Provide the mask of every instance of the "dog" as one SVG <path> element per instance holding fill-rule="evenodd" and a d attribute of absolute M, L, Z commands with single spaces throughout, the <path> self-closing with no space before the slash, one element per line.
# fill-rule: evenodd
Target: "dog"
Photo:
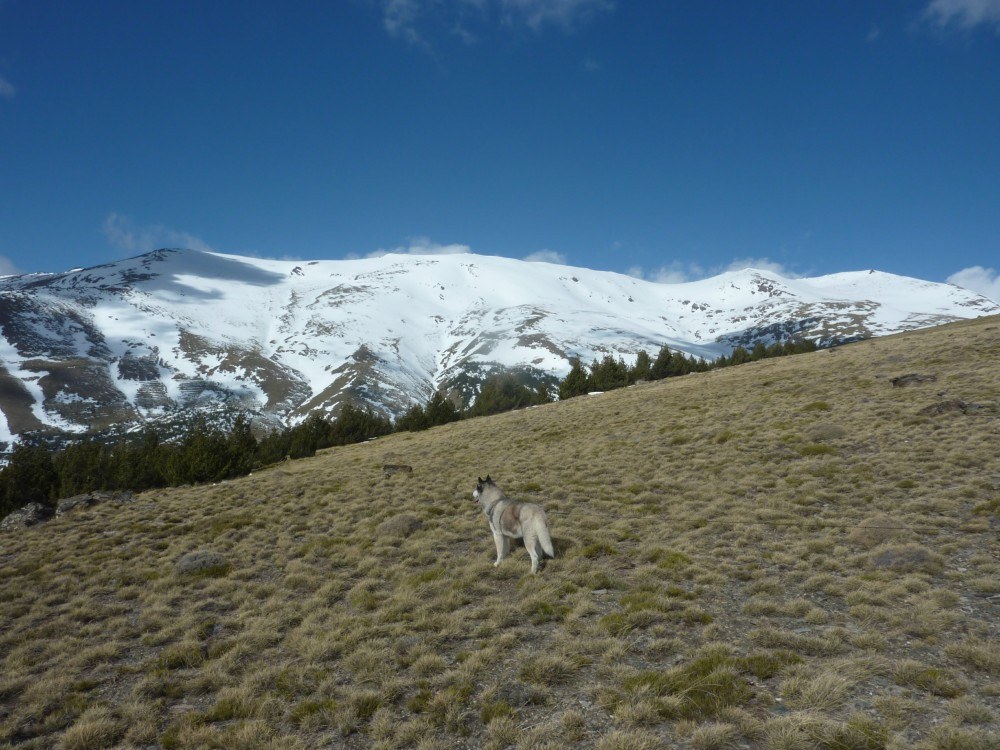
<path fill-rule="evenodd" d="M 545 512 L 539 505 L 531 503 L 522 503 L 509 499 L 488 475 L 485 480 L 478 478 L 478 482 L 473 494 L 473 500 L 481 506 L 488 520 L 496 546 L 497 556 L 494 567 L 498 566 L 509 553 L 509 539 L 523 539 L 531 560 L 531 572 L 537 574 L 542 561 L 542 552 L 549 557 L 555 557 Z"/>

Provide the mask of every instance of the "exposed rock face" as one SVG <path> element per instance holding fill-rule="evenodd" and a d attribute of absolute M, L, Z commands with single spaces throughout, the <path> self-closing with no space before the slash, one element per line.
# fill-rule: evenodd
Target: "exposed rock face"
<path fill-rule="evenodd" d="M 129 503 L 135 500 L 134 494 L 130 491 L 111 492 L 107 491 L 94 491 L 59 500 L 56 508 L 55 515 L 60 516 L 77 509 L 106 502 Z"/>
<path fill-rule="evenodd" d="M 38 503 L 31 503 L 21 508 L 14 511 L 5 517 L 0 522 L 0 531 L 4 532 L 18 530 L 42 522 L 51 516 L 51 511 L 47 508 Z"/>
<path fill-rule="evenodd" d="M 0 521 L 0 531 L 7 531 L 19 529 L 46 521 L 54 516 L 59 517 L 76 510 L 107 502 L 119 504 L 135 502 L 135 495 L 130 491 L 94 491 L 59 500 L 54 511 L 38 503 L 31 503 L 9 514 Z"/>
<path fill-rule="evenodd" d="M 148 424 L 169 435 L 195 411 L 220 424 L 233 409 L 250 413 L 256 425 L 270 428 L 300 422 L 313 413 L 335 415 L 345 402 L 370 407 L 388 416 L 399 416 L 440 390 L 461 405 L 473 403 L 488 376 L 511 372 L 529 386 L 551 386 L 567 374 L 574 356 L 586 364 L 609 355 L 632 360 L 639 351 L 656 352 L 662 345 L 706 360 L 744 348 L 801 338 L 825 345 L 1000 312 L 1000 305 L 958 287 L 874 272 L 836 274 L 812 279 L 791 279 L 751 268 L 685 284 L 659 284 L 613 273 L 487 256 L 402 256 L 297 263 L 182 250 L 162 250 L 90 269 L 0 278 L 0 443 L 8 444 L 29 432 L 51 435 L 111 433 Z"/>

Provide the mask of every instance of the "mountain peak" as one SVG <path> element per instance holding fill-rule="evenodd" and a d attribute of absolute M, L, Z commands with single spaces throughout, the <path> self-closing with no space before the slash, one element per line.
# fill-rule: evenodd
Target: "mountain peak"
<path fill-rule="evenodd" d="M 957 287 L 869 271 L 790 279 L 770 270 L 749 268 L 694 282 L 663 285 L 612 272 L 470 254 L 389 255 L 351 260 L 270 260 L 176 248 L 165 248 L 128 259 L 67 273 L 0 278 L 0 380 L 0 441 L 34 430 L 95 431 L 114 424 L 138 424 L 208 407 L 248 409 L 275 423 L 298 421 L 311 410 L 331 411 L 350 400 L 396 415 L 441 389 L 460 399 L 473 399 L 481 379 L 502 369 L 552 384 L 566 374 L 574 356 L 587 363 L 608 354 L 632 359 L 641 349 L 654 354 L 662 345 L 709 360 L 734 348 L 796 336 L 820 342 L 877 335 L 1000 311 L 999 305 Z"/>

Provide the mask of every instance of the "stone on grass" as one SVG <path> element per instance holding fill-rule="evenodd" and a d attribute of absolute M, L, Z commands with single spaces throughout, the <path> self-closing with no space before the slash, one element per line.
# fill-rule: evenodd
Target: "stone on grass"
<path fill-rule="evenodd" d="M 178 575 L 186 575 L 212 577 L 219 577 L 228 573 L 231 567 L 226 557 L 218 552 L 210 550 L 198 550 L 186 554 L 179 558 L 175 565 L 175 569 Z"/>
<path fill-rule="evenodd" d="M 422 527 L 422 521 L 414 516 L 406 514 L 400 514 L 385 520 L 377 526 L 377 534 L 380 536 L 407 537 Z"/>

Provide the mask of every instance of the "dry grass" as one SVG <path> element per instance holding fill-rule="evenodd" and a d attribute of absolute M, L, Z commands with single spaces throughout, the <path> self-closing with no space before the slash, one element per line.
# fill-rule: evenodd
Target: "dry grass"
<path fill-rule="evenodd" d="M 341 448 L 220 485 L 149 492 L 131 506 L 96 506 L 0 540 L 0 748 L 322 748 L 839 748 L 988 748 L 998 746 L 1000 459 L 1000 321 L 993 318 L 692 376 Z M 523 549 L 494 570 L 492 539 L 470 495 L 475 477 L 490 472 L 511 496 L 544 504 L 559 556 L 534 577 Z M 892 389 L 889 378 L 909 371 L 937 375 L 936 383 Z M 957 399 L 982 408 L 936 414 L 923 411 L 942 399 Z M 383 475 L 383 463 L 412 464 L 413 475 Z M 177 565 L 182 559 L 223 561 L 198 572 Z"/>

